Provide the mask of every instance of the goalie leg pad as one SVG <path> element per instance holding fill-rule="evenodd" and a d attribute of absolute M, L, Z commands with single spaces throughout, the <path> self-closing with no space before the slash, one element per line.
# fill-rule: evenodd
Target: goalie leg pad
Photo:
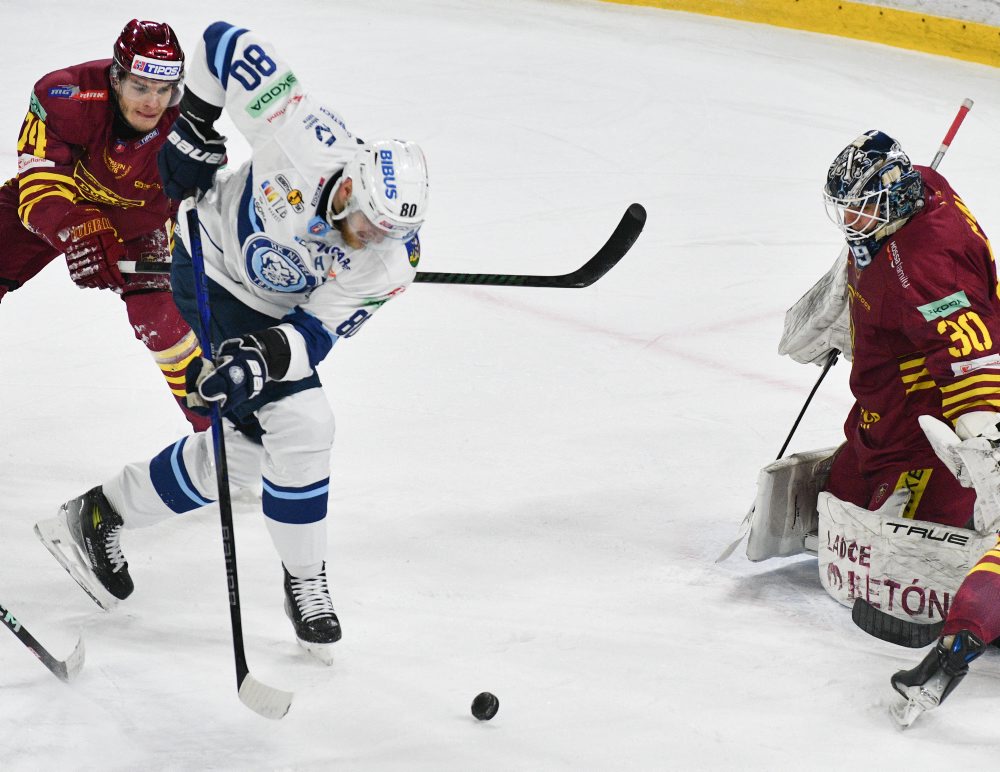
<path fill-rule="evenodd" d="M 786 557 L 804 552 L 804 538 L 817 529 L 817 498 L 826 482 L 838 447 L 832 447 L 792 455 L 774 462 L 760 471 L 746 556 L 752 561 L 759 561 L 774 557 Z"/>
<path fill-rule="evenodd" d="M 858 597 L 884 612 L 901 619 L 926 623 L 942 621 L 947 615 L 954 595 L 970 568 L 996 540 L 996 535 L 901 517 L 908 504 L 910 492 L 901 488 L 890 496 L 879 510 L 873 511 L 845 502 L 825 491 L 818 496 L 818 564 L 820 581 L 831 597 L 851 608 Z"/>

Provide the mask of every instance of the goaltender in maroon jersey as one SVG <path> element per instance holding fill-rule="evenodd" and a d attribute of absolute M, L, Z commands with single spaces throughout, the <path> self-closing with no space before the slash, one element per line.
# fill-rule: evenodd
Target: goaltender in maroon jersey
<path fill-rule="evenodd" d="M 995 263 L 987 236 L 960 197 L 940 174 L 927 167 L 913 166 L 923 181 L 923 206 L 899 229 L 882 242 L 874 253 L 857 250 L 849 262 L 848 283 L 854 359 L 849 382 L 856 401 L 844 425 L 847 443 L 835 460 L 827 489 L 840 499 L 876 510 L 894 490 L 906 486 L 912 493 L 905 516 L 967 527 L 972 515 L 976 491 L 962 486 L 935 455 L 916 419 L 929 414 L 953 425 L 965 414 L 1000 411 L 1000 304 Z"/>

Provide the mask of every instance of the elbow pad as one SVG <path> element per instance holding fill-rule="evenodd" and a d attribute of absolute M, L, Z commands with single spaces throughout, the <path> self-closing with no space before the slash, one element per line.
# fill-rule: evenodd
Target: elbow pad
<path fill-rule="evenodd" d="M 280 380 L 287 374 L 291 360 L 291 349 L 285 332 L 278 327 L 271 327 L 242 336 L 244 343 L 258 349 L 261 353 L 267 366 L 268 380 Z"/>

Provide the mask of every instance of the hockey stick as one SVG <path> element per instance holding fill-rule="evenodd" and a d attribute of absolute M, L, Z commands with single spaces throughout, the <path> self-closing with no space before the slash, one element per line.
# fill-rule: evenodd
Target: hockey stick
<path fill-rule="evenodd" d="M 569 273 L 558 275 L 486 274 L 470 273 L 427 272 L 417 271 L 414 283 L 464 284 L 495 286 L 545 287 L 550 288 L 582 288 L 591 285 L 603 276 L 622 259 L 642 232 L 646 219 L 646 211 L 641 204 L 633 203 L 627 210 L 612 234 L 600 250 L 581 267 Z M 121 273 L 142 274 L 169 274 L 170 262 L 141 261 L 119 261 L 118 266 Z"/>
<path fill-rule="evenodd" d="M 0 613 L 7 628 L 60 680 L 67 682 L 76 676 L 83 666 L 85 657 L 83 639 L 79 638 L 71 654 L 64 660 L 57 659 L 35 639 L 7 609 L 0 605 Z"/>
<path fill-rule="evenodd" d="M 597 253 L 577 270 L 561 275 L 538 275 L 417 272 L 414 282 L 419 283 L 469 284 L 478 285 L 562 288 L 582 288 L 590 285 L 602 277 L 625 256 L 642 231 L 646 220 L 646 211 L 641 204 L 633 203 L 628 208 L 610 237 Z"/>
<path fill-rule="evenodd" d="M 836 362 L 841 352 L 837 349 L 832 349 L 819 377 L 810 392 L 780 450 L 775 460 L 781 460 L 805 412 L 819 387 L 829 370 Z M 725 548 L 715 562 L 720 563 L 726 561 L 747 535 L 751 527 L 756 504 L 752 504 L 740 525 L 737 538 Z"/>
<path fill-rule="evenodd" d="M 211 418 L 222 536 L 229 590 L 229 601 L 237 684 L 239 699 L 248 707 L 266 718 L 279 719 L 288 713 L 294 694 L 274 688 L 255 679 L 249 672 L 244 648 L 236 557 L 235 538 L 223 426 L 218 403 L 211 403 Z M 211 318 L 207 283 L 197 210 L 193 205 L 187 213 L 189 244 L 195 280 L 195 290 L 201 328 L 199 337 L 202 350 L 214 360 L 214 351 L 211 340 Z"/>
<path fill-rule="evenodd" d="M 943 621 L 931 623 L 923 623 L 897 618 L 881 610 L 862 598 L 856 598 L 852 610 L 852 619 L 857 626 L 867 633 L 884 641 L 909 648 L 922 648 L 937 640 L 944 625 Z"/>

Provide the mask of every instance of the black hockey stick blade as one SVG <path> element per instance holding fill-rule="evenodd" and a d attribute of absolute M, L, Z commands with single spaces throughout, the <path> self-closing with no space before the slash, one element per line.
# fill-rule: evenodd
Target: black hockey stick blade
<path fill-rule="evenodd" d="M 857 626 L 867 633 L 884 641 L 908 648 L 922 648 L 939 639 L 944 622 L 924 623 L 900 619 L 881 610 L 861 598 L 856 598 L 852 610 L 852 619 Z"/>
<path fill-rule="evenodd" d="M 429 272 L 417 271 L 414 283 L 425 283 L 556 288 L 583 288 L 592 284 L 602 277 L 624 257 L 642 232 L 646 221 L 646 211 L 641 204 L 633 203 L 626 211 L 615 230 L 600 250 L 581 267 L 570 273 L 558 275 L 534 275 Z M 121 273 L 134 274 L 170 274 L 170 263 L 147 261 L 119 261 L 118 266 Z"/>
<path fill-rule="evenodd" d="M 476 274 L 464 273 L 428 272 L 418 271 L 414 280 L 418 283 L 429 283 L 561 288 L 582 288 L 594 283 L 603 276 L 625 256 L 641 233 L 646 221 L 646 211 L 641 204 L 633 203 L 628 208 L 610 237 L 597 253 L 576 271 L 560 275 Z"/>
<path fill-rule="evenodd" d="M 83 639 L 79 637 L 73 652 L 64 660 L 60 660 L 55 657 L 31 635 L 29 631 L 6 609 L 0 605 L 0 613 L 5 624 L 11 631 L 56 677 L 65 682 L 72 680 L 82 669 L 85 656 Z"/>

